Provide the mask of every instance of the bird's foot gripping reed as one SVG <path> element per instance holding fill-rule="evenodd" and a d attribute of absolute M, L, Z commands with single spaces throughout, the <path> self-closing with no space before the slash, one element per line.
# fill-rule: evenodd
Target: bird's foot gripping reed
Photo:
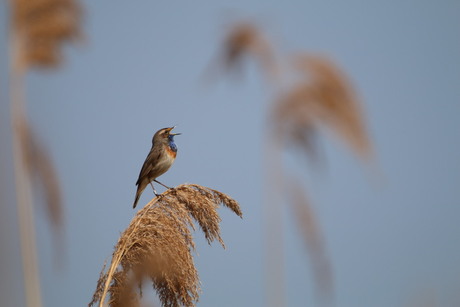
<path fill-rule="evenodd" d="M 108 306 L 139 306 L 141 283 L 149 278 L 163 306 L 194 306 L 199 297 L 200 288 L 198 274 L 194 264 L 191 252 L 196 248 L 191 233 L 194 228 L 193 219 L 197 222 L 209 244 L 217 239 L 225 249 L 224 243 L 221 237 L 219 224 L 221 219 L 217 212 L 217 208 L 221 205 L 225 206 L 242 218 L 242 213 L 238 203 L 227 195 L 218 191 L 205 187 L 193 184 L 184 184 L 166 191 L 160 196 L 156 197 L 137 213 L 126 230 L 122 234 L 115 247 L 110 267 L 105 272 L 105 265 L 102 271 L 92 300 L 88 306 L 98 303 L 102 307 L 109 293 Z"/>

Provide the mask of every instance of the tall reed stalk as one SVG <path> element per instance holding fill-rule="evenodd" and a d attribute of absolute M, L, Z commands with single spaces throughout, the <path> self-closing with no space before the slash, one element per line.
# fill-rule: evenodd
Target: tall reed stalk
<path fill-rule="evenodd" d="M 60 47 L 66 40 L 76 36 L 79 18 L 78 6 L 74 0 L 10 0 L 9 53 L 9 75 L 11 120 L 16 198 L 20 239 L 22 266 L 26 306 L 31 307 L 42 307 L 39 272 L 37 261 L 37 253 L 33 206 L 32 201 L 32 189 L 33 177 L 37 178 L 46 195 L 46 206 L 51 225 L 62 226 L 62 208 L 59 181 L 51 159 L 44 147 L 37 139 L 28 122 L 26 108 L 26 94 L 25 77 L 28 70 L 35 67 L 49 68 L 57 66 L 61 62 Z"/>
<path fill-rule="evenodd" d="M 26 154 L 24 151 L 24 138 L 25 112 L 24 89 L 24 70 L 21 68 L 19 56 L 22 46 L 20 37 L 12 27 L 9 37 L 10 55 L 10 102 L 12 133 L 15 181 L 16 197 L 22 261 L 22 269 L 25 292 L 26 307 L 42 307 L 39 274 L 37 262 L 37 252 L 35 238 L 34 209 L 32 205 L 31 188 L 30 182 L 27 171 Z"/>

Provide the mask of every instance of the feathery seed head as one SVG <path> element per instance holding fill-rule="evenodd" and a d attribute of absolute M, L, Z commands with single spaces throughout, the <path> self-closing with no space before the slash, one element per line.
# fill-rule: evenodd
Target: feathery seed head
<path fill-rule="evenodd" d="M 111 265 L 107 272 L 101 274 L 90 306 L 98 302 L 100 307 L 106 299 L 106 294 L 110 293 L 109 306 L 139 306 L 139 298 L 142 294 L 136 291 L 137 287 L 141 288 L 143 281 L 150 279 L 163 306 L 182 306 L 193 307 L 198 299 L 200 290 L 198 274 L 194 264 L 191 252 L 195 249 L 193 238 L 191 232 L 194 228 L 193 219 L 197 222 L 209 243 L 216 240 L 224 246 L 220 233 L 219 223 L 221 219 L 217 212 L 217 208 L 221 205 L 228 207 L 242 218 L 242 213 L 237 202 L 228 196 L 216 190 L 193 184 L 185 184 L 168 190 L 154 199 L 138 212 L 127 229 L 122 234 L 113 253 Z"/>

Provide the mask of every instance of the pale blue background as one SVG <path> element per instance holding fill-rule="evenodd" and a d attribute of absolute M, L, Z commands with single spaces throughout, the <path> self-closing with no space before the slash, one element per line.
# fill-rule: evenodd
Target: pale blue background
<path fill-rule="evenodd" d="M 272 91 L 264 82 L 254 64 L 245 67 L 241 83 L 225 77 L 207 88 L 200 82 L 202 74 L 217 52 L 225 24 L 241 17 L 253 19 L 263 26 L 284 54 L 303 50 L 326 54 L 341 66 L 351 78 L 365 104 L 366 115 L 380 170 L 377 176 L 354 157 L 346 147 L 330 138 L 321 138 L 327 165 L 315 173 L 308 164 L 301 164 L 311 181 L 308 186 L 325 240 L 335 278 L 336 306 L 407 306 L 433 302 L 438 306 L 460 306 L 460 123 L 460 1 L 92 1 L 83 1 L 85 12 L 84 27 L 85 43 L 76 48 L 65 48 L 66 63 L 59 72 L 33 73 L 27 79 L 29 116 L 55 159 L 65 197 L 67 250 L 63 268 L 56 268 L 53 238 L 39 203 L 37 217 L 39 256 L 44 306 L 84 306 L 90 301 L 104 259 L 110 255 L 121 231 L 125 229 L 135 212 L 131 209 L 138 172 L 148 152 L 152 135 L 159 128 L 177 124 L 179 155 L 173 168 L 160 178 L 169 185 L 193 182 L 224 191 L 239 201 L 245 214 L 243 220 L 222 209 L 222 234 L 228 248 L 224 251 L 218 244 L 208 247 L 201 233 L 196 233 L 198 254 L 195 259 L 201 277 L 203 292 L 198 306 L 265 306 L 264 296 L 265 278 L 263 238 L 262 167 L 264 126 Z M 0 49 L 0 141 L 0 234 L 0 305 L 5 306 L 23 306 L 14 196 L 7 88 L 6 3 L 0 3 L 1 38 Z M 305 249 L 290 216 L 286 214 L 287 232 L 283 247 L 286 251 L 286 286 L 289 306 L 315 306 L 311 269 Z M 140 201 L 144 204 L 154 195 L 147 189 Z"/>

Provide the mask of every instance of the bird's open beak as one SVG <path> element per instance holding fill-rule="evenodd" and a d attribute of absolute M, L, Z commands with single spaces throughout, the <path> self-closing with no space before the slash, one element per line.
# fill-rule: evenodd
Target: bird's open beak
<path fill-rule="evenodd" d="M 174 127 L 170 128 L 170 133 L 169 134 L 173 136 L 180 135 L 182 134 L 180 133 L 171 133 L 171 131 L 177 126 L 172 126 Z"/>

